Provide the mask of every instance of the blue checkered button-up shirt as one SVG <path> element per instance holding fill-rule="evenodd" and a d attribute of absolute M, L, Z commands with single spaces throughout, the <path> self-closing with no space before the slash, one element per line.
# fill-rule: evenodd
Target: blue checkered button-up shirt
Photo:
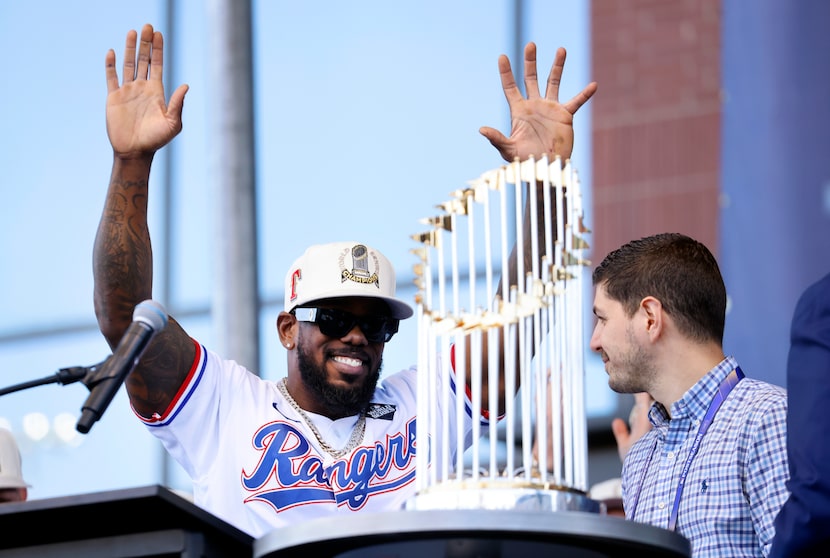
<path fill-rule="evenodd" d="M 786 392 L 783 388 L 746 377 L 737 384 L 720 407 L 691 464 L 679 505 L 676 530 L 690 540 L 694 558 L 759 557 L 768 555 L 774 532 L 773 520 L 789 494 L 786 485 L 788 474 L 786 447 Z M 739 365 L 731 356 L 721 362 L 671 406 L 671 419 L 659 402 L 652 407 L 649 418 L 654 427 L 631 448 L 625 459 L 622 476 L 623 501 L 627 519 L 667 528 L 682 470 L 699 427 L 720 384 Z"/>

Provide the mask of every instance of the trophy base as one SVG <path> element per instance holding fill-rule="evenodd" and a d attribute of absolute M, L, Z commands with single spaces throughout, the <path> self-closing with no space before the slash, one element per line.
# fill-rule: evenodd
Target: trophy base
<path fill-rule="evenodd" d="M 607 513 L 605 504 L 588 497 L 586 493 L 571 488 L 530 482 L 526 483 L 502 483 L 490 481 L 475 482 L 466 480 L 431 487 L 410 499 L 405 505 L 405 510 L 468 510 L 472 509 L 495 510 L 544 511 L 556 512 L 565 511 L 576 511 L 603 514 Z"/>

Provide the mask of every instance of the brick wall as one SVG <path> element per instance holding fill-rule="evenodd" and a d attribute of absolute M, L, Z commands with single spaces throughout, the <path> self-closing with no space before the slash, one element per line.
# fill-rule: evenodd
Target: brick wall
<path fill-rule="evenodd" d="M 632 239 L 655 233 L 671 231 L 685 233 L 703 242 L 717 255 L 721 103 L 720 82 L 720 0 L 593 0 L 591 10 L 592 77 L 600 86 L 592 101 L 593 144 L 592 192 L 593 204 L 589 226 L 593 230 L 591 257 L 595 266 L 611 250 Z"/>

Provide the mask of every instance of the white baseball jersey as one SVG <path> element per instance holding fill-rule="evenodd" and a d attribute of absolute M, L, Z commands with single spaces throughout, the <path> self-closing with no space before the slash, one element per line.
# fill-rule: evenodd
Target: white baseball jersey
<path fill-rule="evenodd" d="M 139 417 L 192 479 L 195 503 L 216 516 L 257 538 L 276 528 L 331 514 L 401 509 L 415 493 L 416 454 L 416 371 L 414 367 L 383 378 L 373 396 L 362 441 L 349 453 L 337 459 L 322 451 L 312 431 L 279 390 L 276 382 L 264 380 L 233 361 L 224 360 L 195 341 L 197 352 L 190 373 L 170 407 L 163 416 Z M 335 420 L 306 412 L 328 445 L 338 449 L 346 445 L 358 418 L 354 416 Z M 467 440 L 473 427 L 468 405 L 463 427 Z M 456 424 L 449 424 L 449 440 L 456 440 Z M 441 442 L 433 440 L 434 452 L 441 448 Z M 449 405 L 455 405 L 453 390 Z"/>

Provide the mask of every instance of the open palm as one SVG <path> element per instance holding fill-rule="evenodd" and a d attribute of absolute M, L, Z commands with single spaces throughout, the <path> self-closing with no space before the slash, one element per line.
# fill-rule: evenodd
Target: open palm
<path fill-rule="evenodd" d="M 507 163 L 516 159 L 523 160 L 531 156 L 540 157 L 545 154 L 551 157 L 558 155 L 563 159 L 570 159 L 574 141 L 573 116 L 580 107 L 591 98 L 597 88 L 596 82 L 592 82 L 565 104 L 559 102 L 559 89 L 566 55 L 565 48 L 559 48 L 548 78 L 544 97 L 540 96 L 536 65 L 536 46 L 531 41 L 525 48 L 525 86 L 527 97 L 523 96 L 515 81 L 509 60 L 504 54 L 499 59 L 499 71 L 504 92 L 509 106 L 511 118 L 511 129 L 510 138 L 492 127 L 482 127 L 480 131 L 500 153 Z"/>
<path fill-rule="evenodd" d="M 182 129 L 181 115 L 184 97 L 189 87 L 181 85 L 171 96 L 169 105 L 165 103 L 164 87 L 162 82 L 163 68 L 163 39 L 161 33 L 153 31 L 152 26 L 146 25 L 142 28 L 141 39 L 136 58 L 136 32 L 128 33 L 125 54 L 123 84 L 119 85 L 114 51 L 110 50 L 106 57 L 106 75 L 108 92 L 106 106 L 107 131 L 113 150 L 122 157 L 137 156 L 156 151 L 175 137 Z"/>

